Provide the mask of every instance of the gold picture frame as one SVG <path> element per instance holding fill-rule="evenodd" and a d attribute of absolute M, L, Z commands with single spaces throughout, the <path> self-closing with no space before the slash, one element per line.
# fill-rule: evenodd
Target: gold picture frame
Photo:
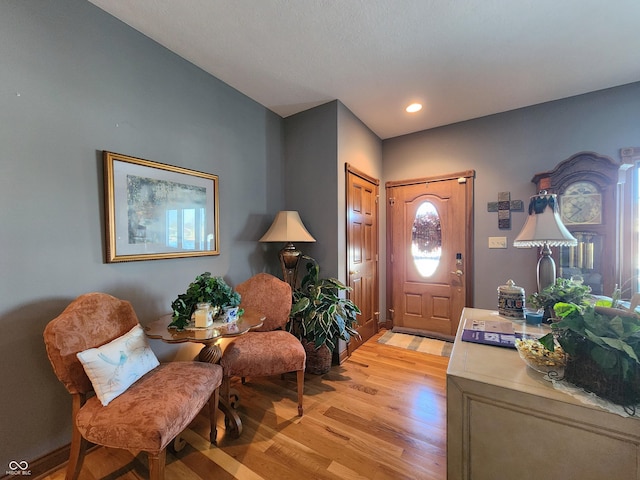
<path fill-rule="evenodd" d="M 219 221 L 218 176 L 210 174 L 115 153 L 103 151 L 104 171 L 106 250 L 106 263 L 215 255 L 219 255 Z"/>

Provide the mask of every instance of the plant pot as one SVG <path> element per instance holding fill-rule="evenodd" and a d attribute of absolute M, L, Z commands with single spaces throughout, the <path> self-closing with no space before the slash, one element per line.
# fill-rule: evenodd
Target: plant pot
<path fill-rule="evenodd" d="M 625 378 L 620 365 L 613 371 L 606 371 L 591 358 L 590 351 L 596 345 L 588 340 L 582 338 L 574 355 L 568 355 L 565 376 L 566 381 L 598 396 L 623 406 L 637 405 L 640 401 L 640 368 L 633 362 L 630 374 Z"/>
<path fill-rule="evenodd" d="M 319 349 L 315 349 L 314 342 L 302 340 L 303 346 L 306 352 L 306 372 L 313 374 L 319 375 L 327 373 L 330 371 L 332 362 L 332 353 L 326 344 L 321 346 Z"/>

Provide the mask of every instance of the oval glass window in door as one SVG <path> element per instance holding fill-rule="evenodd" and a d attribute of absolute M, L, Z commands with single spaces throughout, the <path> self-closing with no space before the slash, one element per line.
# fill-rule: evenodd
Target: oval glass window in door
<path fill-rule="evenodd" d="M 417 209 L 412 228 L 412 239 L 411 250 L 414 263 L 419 273 L 424 277 L 429 277 L 435 272 L 440 262 L 442 251 L 441 224 L 439 215 L 433 203 L 425 201 Z"/>

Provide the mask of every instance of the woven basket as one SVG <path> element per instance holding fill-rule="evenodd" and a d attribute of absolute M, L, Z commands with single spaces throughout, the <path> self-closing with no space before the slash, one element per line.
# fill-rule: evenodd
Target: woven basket
<path fill-rule="evenodd" d="M 631 406 L 640 404 L 640 370 L 637 364 L 633 363 L 631 376 L 624 380 L 621 367 L 617 373 L 605 372 L 591 357 L 589 353 L 593 344 L 586 339 L 580 345 L 577 352 L 573 355 L 568 355 L 565 371 L 565 380 L 598 396 L 623 406 Z"/>
<path fill-rule="evenodd" d="M 306 372 L 319 375 L 327 373 L 330 371 L 332 362 L 332 352 L 326 345 L 322 345 L 319 349 L 315 349 L 314 342 L 302 341 L 303 346 L 306 352 Z"/>

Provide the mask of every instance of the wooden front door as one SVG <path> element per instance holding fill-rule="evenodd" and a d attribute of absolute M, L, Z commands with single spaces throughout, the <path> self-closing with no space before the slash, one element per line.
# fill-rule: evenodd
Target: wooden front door
<path fill-rule="evenodd" d="M 347 164 L 346 171 L 347 239 L 348 265 L 348 286 L 352 288 L 349 298 L 359 307 L 362 313 L 359 317 L 357 329 L 361 336 L 360 340 L 352 338 L 348 346 L 348 353 L 351 353 L 378 330 L 379 305 L 378 296 L 378 197 L 379 181 L 359 172 Z"/>
<path fill-rule="evenodd" d="M 386 187 L 388 211 L 387 217 L 388 259 L 388 301 L 389 315 L 395 326 L 425 331 L 445 335 L 455 335 L 462 310 L 472 299 L 473 182 L 474 170 L 450 175 L 399 182 L 387 182 Z"/>

